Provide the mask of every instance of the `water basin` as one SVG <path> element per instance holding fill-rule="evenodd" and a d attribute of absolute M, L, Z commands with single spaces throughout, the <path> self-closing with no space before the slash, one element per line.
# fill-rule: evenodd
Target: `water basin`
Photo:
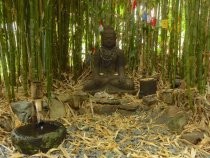
<path fill-rule="evenodd" d="M 28 155 L 34 154 L 40 151 L 43 152 L 47 152 L 50 148 L 55 148 L 62 142 L 66 135 L 66 129 L 63 124 L 60 123 L 55 121 L 46 121 L 48 122 L 44 122 L 37 124 L 28 124 L 14 129 L 11 133 L 11 139 L 13 144 L 18 151 L 25 154 L 30 154 Z"/>

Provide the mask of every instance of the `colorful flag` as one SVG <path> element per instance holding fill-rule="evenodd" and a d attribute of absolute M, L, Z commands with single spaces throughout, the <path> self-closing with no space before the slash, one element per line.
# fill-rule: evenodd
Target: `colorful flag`
<path fill-rule="evenodd" d="M 99 32 L 103 32 L 103 26 L 102 21 L 101 19 L 99 26 Z"/>
<path fill-rule="evenodd" d="M 133 9 L 134 11 L 137 6 L 137 1 L 135 0 L 133 0 L 132 7 L 132 11 Z"/>
<path fill-rule="evenodd" d="M 145 11 L 142 16 L 142 20 L 145 21 L 147 21 L 147 13 Z"/>
<path fill-rule="evenodd" d="M 161 27 L 167 29 L 168 27 L 168 19 L 165 19 L 161 21 Z"/>
<path fill-rule="evenodd" d="M 156 26 L 157 20 L 155 17 L 152 17 L 151 20 L 151 26 L 154 27 Z"/>

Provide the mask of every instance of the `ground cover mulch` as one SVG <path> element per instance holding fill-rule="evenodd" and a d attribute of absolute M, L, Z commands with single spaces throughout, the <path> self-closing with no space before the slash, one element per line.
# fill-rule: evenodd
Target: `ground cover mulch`
<path fill-rule="evenodd" d="M 190 143 L 180 137 L 181 133 L 175 133 L 170 131 L 166 126 L 155 122 L 155 118 L 159 116 L 154 116 L 154 110 L 159 108 L 160 103 L 156 104 L 153 109 L 145 111 L 140 109 L 133 113 L 123 114 L 117 111 L 109 115 L 99 115 L 92 112 L 82 114 L 74 113 L 71 109 L 67 110 L 67 116 L 58 120 L 64 124 L 67 130 L 67 135 L 63 142 L 56 148 L 51 149 L 46 153 L 38 153 L 34 155 L 24 155 L 16 151 L 11 142 L 10 133 L 3 128 L 0 128 L 0 158 L 8 158 L 6 157 L 17 158 L 27 157 L 36 158 L 71 158 L 75 157 L 82 158 L 125 158 L 123 157 L 150 158 L 206 158 L 210 157 L 210 137 L 206 134 L 203 140 L 196 145 Z M 3 96 L 0 101 L 0 115 L 1 113 L 0 121 L 4 121 L 9 127 L 13 128 L 21 124 L 11 111 L 9 104 Z M 184 131 L 198 128 L 201 125 L 197 121 L 193 122 L 193 120 L 185 127 Z M 60 93 L 63 89 L 59 89 Z"/>

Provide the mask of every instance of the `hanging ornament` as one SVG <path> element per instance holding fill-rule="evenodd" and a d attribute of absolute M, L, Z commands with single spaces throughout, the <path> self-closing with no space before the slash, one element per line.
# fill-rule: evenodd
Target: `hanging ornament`
<path fill-rule="evenodd" d="M 145 21 L 147 21 L 147 13 L 145 11 L 142 16 L 142 20 Z"/>
<path fill-rule="evenodd" d="M 161 21 L 161 27 L 165 29 L 169 28 L 168 27 L 168 19 L 165 19 Z"/>
<path fill-rule="evenodd" d="M 103 32 L 103 26 L 102 21 L 101 19 L 99 26 L 99 32 Z"/>
<path fill-rule="evenodd" d="M 155 17 L 152 17 L 151 20 L 151 26 L 154 27 L 156 26 L 157 20 Z"/>
<path fill-rule="evenodd" d="M 151 16 L 149 15 L 147 15 L 147 22 L 148 24 L 151 23 Z"/>
<path fill-rule="evenodd" d="M 132 10 L 135 10 L 137 6 L 137 1 L 135 0 L 133 0 L 132 5 Z"/>

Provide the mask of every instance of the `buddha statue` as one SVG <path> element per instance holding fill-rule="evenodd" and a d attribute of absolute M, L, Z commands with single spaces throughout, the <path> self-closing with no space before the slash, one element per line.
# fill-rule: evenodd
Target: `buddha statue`
<path fill-rule="evenodd" d="M 125 59 L 123 51 L 116 46 L 116 34 L 114 30 L 111 26 L 106 26 L 105 25 L 104 30 L 101 34 L 101 46 L 96 52 L 94 55 L 93 64 L 93 75 L 90 80 L 89 80 L 84 84 L 83 89 L 84 91 L 91 92 L 95 92 L 102 91 L 106 90 L 109 93 L 126 92 L 133 91 L 134 89 L 134 85 L 133 81 L 129 78 L 125 76 L 124 68 L 125 66 Z"/>

